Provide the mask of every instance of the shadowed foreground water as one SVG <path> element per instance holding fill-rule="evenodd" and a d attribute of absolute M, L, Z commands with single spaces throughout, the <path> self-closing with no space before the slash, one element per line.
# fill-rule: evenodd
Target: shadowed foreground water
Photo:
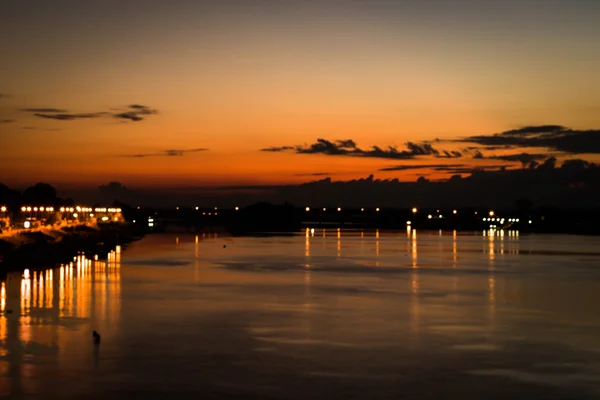
<path fill-rule="evenodd" d="M 291 237 L 243 238 L 159 235 L 147 237 L 103 262 L 78 259 L 70 266 L 10 276 L 2 286 L 0 325 L 0 398 L 123 399 L 141 395 L 148 399 L 223 398 L 300 399 L 329 398 L 450 399 L 596 399 L 600 394 L 600 249 L 597 238 L 561 236 L 475 235 L 429 232 L 360 232 L 321 230 Z M 92 329 L 103 335 L 100 347 L 93 344 Z"/>

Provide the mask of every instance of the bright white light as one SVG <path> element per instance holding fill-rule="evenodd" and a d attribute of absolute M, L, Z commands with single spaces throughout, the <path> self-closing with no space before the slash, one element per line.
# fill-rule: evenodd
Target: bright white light
<path fill-rule="evenodd" d="M 457 214 L 457 210 L 453 210 L 453 214 Z"/>
<path fill-rule="evenodd" d="M 29 229 L 31 226 L 31 225 L 30 221 L 25 221 L 24 223 L 24 227 L 25 229 Z"/>
<path fill-rule="evenodd" d="M 91 212 L 90 217 L 94 217 L 94 214 L 92 213 Z"/>
<path fill-rule="evenodd" d="M 306 207 L 305 210 L 307 212 L 311 211 L 310 210 L 310 207 Z"/>
<path fill-rule="evenodd" d="M 413 207 L 412 210 L 413 213 L 417 213 L 418 209 L 415 207 Z"/>
<path fill-rule="evenodd" d="M 514 221 L 519 222 L 519 219 L 518 218 Z"/>
<path fill-rule="evenodd" d="M 35 206 L 33 210 L 37 212 L 38 210 L 37 206 L 36 208 Z"/>
<path fill-rule="evenodd" d="M 380 210 L 380 208 L 376 208 L 376 212 L 379 212 Z"/>
<path fill-rule="evenodd" d="M 78 217 L 78 214 L 77 213 L 73 213 L 73 217 L 76 218 Z"/>
<path fill-rule="evenodd" d="M 235 208 L 235 211 L 239 211 L 239 207 L 237 205 Z"/>
<path fill-rule="evenodd" d="M 103 218 L 102 216 L 102 221 L 107 221 L 110 219 L 106 216 L 104 216 Z"/>
<path fill-rule="evenodd" d="M 338 212 L 342 210 L 341 209 L 339 206 L 337 209 Z"/>
<path fill-rule="evenodd" d="M 532 224 L 532 220 L 527 221 L 530 223 L 528 224 Z"/>
<path fill-rule="evenodd" d="M 23 212 L 27 211 L 26 210 L 26 207 L 22 207 L 21 210 Z"/>
<path fill-rule="evenodd" d="M 29 269 L 25 269 L 23 275 L 24 279 L 30 279 L 30 273 Z"/>
<path fill-rule="evenodd" d="M 46 209 L 44 207 L 40 207 L 40 211 L 44 211 Z"/>
<path fill-rule="evenodd" d="M 443 218 L 441 214 L 437 217 L 441 218 L 439 219 Z"/>
<path fill-rule="evenodd" d="M 407 221 L 406 224 L 407 225 L 411 225 L 411 221 Z"/>
<path fill-rule="evenodd" d="M 428 219 L 432 219 L 432 215 L 428 215 Z"/>
<path fill-rule="evenodd" d="M 155 225 L 152 223 L 148 223 L 149 228 L 150 227 L 153 227 Z"/>
<path fill-rule="evenodd" d="M 487 220 L 487 218 L 483 218 L 483 221 L 486 222 Z"/>
<path fill-rule="evenodd" d="M 6 207 L 3 206 L 1 209 L 2 212 L 6 212 Z"/>
<path fill-rule="evenodd" d="M 315 231 L 315 229 L 313 228 L 311 228 L 310 232 L 312 232 L 310 233 L 314 235 Z"/>

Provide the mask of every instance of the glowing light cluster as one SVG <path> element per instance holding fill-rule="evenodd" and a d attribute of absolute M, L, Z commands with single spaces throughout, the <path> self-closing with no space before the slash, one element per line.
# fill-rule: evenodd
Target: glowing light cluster
<path fill-rule="evenodd" d="M 30 211 L 39 212 L 52 212 L 54 211 L 54 207 L 37 206 L 31 207 L 33 206 L 22 206 L 21 209 L 22 212 L 32 212 Z M 2 211 L 4 212 L 6 211 L 6 207 L 2 207 Z"/>
<path fill-rule="evenodd" d="M 122 210 L 119 208 L 108 208 L 103 207 L 99 208 L 95 208 L 93 211 L 97 213 L 120 213 Z M 92 211 L 91 207 L 88 211 Z"/>
<path fill-rule="evenodd" d="M 1 208 L 0 206 L 0 210 L 1 212 L 5 212 L 7 211 L 7 207 L 6 206 L 2 206 Z"/>

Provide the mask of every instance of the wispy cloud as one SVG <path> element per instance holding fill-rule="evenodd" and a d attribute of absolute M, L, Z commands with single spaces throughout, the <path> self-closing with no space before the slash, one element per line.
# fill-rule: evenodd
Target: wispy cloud
<path fill-rule="evenodd" d="M 330 141 L 319 137 L 315 143 L 308 145 L 273 147 L 261 149 L 261 151 L 268 152 L 293 152 L 297 154 L 318 154 L 332 156 L 346 156 L 405 160 L 412 159 L 418 156 L 432 156 L 440 158 L 454 158 L 460 156 L 459 152 L 440 152 L 429 143 L 425 142 L 421 143 L 409 142 L 405 143 L 407 150 L 399 150 L 394 146 L 387 146 L 385 149 L 378 146 L 373 146 L 367 149 L 362 149 L 357 146 L 356 142 L 350 139 Z"/>
<path fill-rule="evenodd" d="M 314 173 L 303 173 L 295 174 L 295 176 L 300 176 L 313 177 L 324 176 L 328 176 L 332 174 L 328 172 L 316 172 Z"/>
<path fill-rule="evenodd" d="M 465 167 L 468 165 L 462 164 L 427 164 L 425 165 L 401 165 L 391 166 L 379 169 L 379 171 L 403 171 L 410 170 L 427 169 L 450 168 L 454 168 Z"/>
<path fill-rule="evenodd" d="M 524 148 L 545 148 L 561 152 L 575 154 L 596 154 L 600 153 L 600 130 L 596 129 L 592 130 L 576 130 L 559 125 L 544 125 L 540 126 L 529 126 L 490 135 L 484 135 L 472 136 L 457 140 L 458 142 L 475 143 L 486 147 L 495 146 L 510 146 Z"/>
<path fill-rule="evenodd" d="M 106 111 L 86 113 L 73 113 L 66 109 L 49 107 L 39 108 L 24 108 L 19 111 L 32 113 L 34 117 L 63 121 L 70 121 L 80 119 L 89 119 L 107 116 L 122 120 L 137 121 L 135 122 L 144 120 L 146 116 L 157 114 L 158 111 L 148 106 L 137 104 L 132 104 L 123 109 L 117 109 L 111 112 Z"/>
<path fill-rule="evenodd" d="M 125 120 L 128 120 L 136 122 L 144 120 L 145 116 L 153 115 L 158 113 L 158 111 L 147 106 L 138 104 L 132 104 L 128 106 L 126 111 L 121 112 L 113 114 L 114 118 Z"/>
<path fill-rule="evenodd" d="M 120 155 L 117 157 L 134 158 L 159 157 L 179 157 L 183 156 L 188 153 L 194 153 L 207 151 L 210 149 L 204 148 L 198 148 L 196 149 L 173 149 L 163 150 L 156 153 L 144 153 L 130 154 Z"/>
<path fill-rule="evenodd" d="M 102 112 L 97 112 L 95 113 L 80 113 L 76 114 L 62 113 L 53 114 L 39 113 L 34 113 L 33 115 L 40 118 L 51 119 L 64 121 L 80 119 L 86 119 L 97 118 L 107 114 L 108 113 Z"/>
<path fill-rule="evenodd" d="M 23 112 L 40 113 L 67 113 L 68 111 L 64 109 L 54 108 L 26 108 L 19 110 Z"/>

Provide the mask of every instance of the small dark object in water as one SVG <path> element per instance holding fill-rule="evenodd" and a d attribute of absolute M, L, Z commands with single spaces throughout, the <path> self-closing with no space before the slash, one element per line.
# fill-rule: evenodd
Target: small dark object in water
<path fill-rule="evenodd" d="M 228 246 L 225 244 L 224 243 L 223 248 L 226 248 Z"/>
<path fill-rule="evenodd" d="M 13 310 L 11 309 L 6 309 L 5 313 L 8 314 L 12 314 L 13 312 Z"/>
<path fill-rule="evenodd" d="M 93 334 L 93 338 L 94 344 L 100 344 L 100 340 L 101 340 L 100 334 L 96 331 L 94 329 Z"/>

